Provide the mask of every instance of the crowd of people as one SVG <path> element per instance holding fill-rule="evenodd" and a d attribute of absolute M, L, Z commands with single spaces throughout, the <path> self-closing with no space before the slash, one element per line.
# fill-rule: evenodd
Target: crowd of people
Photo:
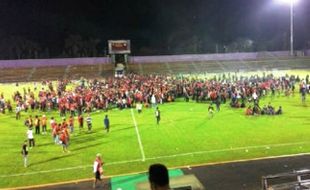
<path fill-rule="evenodd" d="M 23 88 L 22 92 L 16 91 L 12 97 L 14 103 L 12 104 L 7 96 L 5 100 L 4 93 L 0 93 L 0 112 L 4 113 L 9 112 L 13 112 L 13 105 L 15 105 L 16 120 L 21 119 L 21 112 L 30 112 L 24 123 L 28 128 L 27 135 L 29 142 L 29 147 L 32 148 L 35 144 L 33 129 L 35 130 L 35 135 L 40 134 L 47 135 L 48 119 L 45 115 L 32 117 L 31 115 L 35 110 L 39 110 L 43 113 L 57 110 L 62 121 L 57 123 L 55 118 L 49 118 L 50 131 L 55 143 L 63 145 L 63 151 L 67 153 L 70 140 L 70 135 L 74 133 L 75 129 L 75 117 L 81 131 L 86 121 L 88 133 L 92 130 L 92 119 L 90 115 L 92 111 L 99 110 L 107 111 L 112 108 L 124 109 L 127 108 L 136 108 L 138 113 L 142 113 L 142 108 L 153 107 L 155 110 L 156 123 L 159 124 L 161 113 L 156 105 L 171 102 L 178 98 L 183 98 L 187 102 L 191 99 L 197 102 L 210 102 L 208 110 L 211 119 L 214 114 L 214 110 L 213 105 L 216 105 L 216 111 L 220 112 L 220 106 L 228 101 L 231 108 L 245 108 L 245 115 L 279 115 L 283 113 L 281 106 L 277 109 L 269 103 L 268 105 L 260 106 L 260 99 L 264 96 L 270 95 L 272 98 L 281 95 L 289 96 L 295 94 L 295 86 L 299 86 L 299 91 L 303 103 L 305 102 L 306 96 L 310 91 L 309 74 L 303 80 L 296 76 L 286 76 L 276 77 L 271 74 L 260 76 L 256 75 L 250 76 L 239 76 L 229 73 L 212 77 L 208 79 L 204 77 L 191 75 L 187 76 L 144 75 L 130 74 L 121 78 L 107 78 L 99 80 L 89 80 L 83 79 L 76 81 L 61 80 L 56 83 L 49 81 L 43 81 L 40 90 L 35 82 L 34 88 Z M 109 133 L 110 124 L 107 114 L 103 120 L 104 127 Z"/>
<path fill-rule="evenodd" d="M 68 85 L 72 85 L 72 81 L 58 81 L 57 87 L 51 82 L 45 80 L 42 84 L 42 89 L 31 90 L 31 88 L 23 89 L 23 93 L 16 91 L 13 96 L 13 99 L 16 104 L 16 119 L 20 119 L 20 111 L 25 111 L 38 109 L 44 112 L 58 109 L 60 117 L 66 117 L 66 115 L 77 116 L 100 109 L 106 111 L 111 108 L 116 107 L 120 109 L 131 108 L 136 105 L 140 113 L 143 107 L 153 107 L 157 104 L 174 101 L 178 97 L 182 97 L 188 102 L 190 98 L 197 102 L 211 101 L 219 111 L 221 104 L 225 103 L 229 99 L 231 107 L 238 108 L 246 108 L 247 102 L 255 102 L 259 101 L 260 97 L 270 94 L 274 96 L 281 94 L 288 95 L 295 93 L 295 84 L 299 83 L 299 89 L 303 103 L 309 90 L 309 75 L 304 79 L 299 79 L 299 77 L 291 76 L 274 77 L 272 74 L 261 76 L 256 75 L 248 77 L 232 75 L 215 77 L 211 79 L 200 78 L 190 76 L 184 77 L 156 75 L 150 75 L 146 76 L 130 74 L 122 78 L 109 78 L 101 80 L 89 80 L 81 79 L 73 89 L 69 89 Z M 5 101 L 3 93 L 0 96 L 0 109 L 4 114 L 6 109 L 10 112 L 13 111 L 11 102 L 9 100 Z"/>

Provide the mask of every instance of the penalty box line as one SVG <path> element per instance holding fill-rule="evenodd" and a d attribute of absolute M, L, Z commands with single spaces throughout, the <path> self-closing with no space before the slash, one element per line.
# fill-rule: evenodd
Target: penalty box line
<path fill-rule="evenodd" d="M 137 128 L 137 124 L 134 114 L 132 107 L 131 110 L 131 114 L 135 128 L 135 130 L 136 132 L 139 145 L 142 158 L 143 163 L 145 160 L 145 155 L 141 139 L 138 127 Z"/>
<path fill-rule="evenodd" d="M 276 147 L 282 147 L 296 145 L 301 145 L 310 144 L 309 140 L 308 142 L 284 143 L 280 144 L 268 145 L 250 146 L 244 147 L 240 147 L 223 149 L 204 151 L 200 151 L 185 153 L 171 155 L 159 156 L 155 157 L 145 158 L 145 161 L 155 160 L 160 159 L 181 157 L 188 156 L 200 155 L 210 153 L 222 152 L 226 152 L 242 150 L 250 150 L 262 148 L 268 149 Z M 30 172 L 5 175 L 0 175 L 0 178 L 15 177 L 32 175 L 39 174 L 55 172 L 70 170 L 79 169 L 90 168 L 93 166 L 91 165 L 86 165 L 82 166 L 78 166 L 74 167 L 63 168 L 48 170 Z M 106 163 L 105 166 L 116 165 L 126 164 L 131 163 L 141 162 L 141 159 L 132 159 L 134 160 L 120 161 Z M 281 157 L 299 155 L 305 155 L 310 154 L 310 153 L 306 152 L 308 153 L 302 153 L 286 155 L 274 156 L 275 158 L 277 157 Z M 267 158 L 273 158 L 273 156 L 271 157 L 264 157 Z M 250 160 L 254 160 L 252 159 L 247 159 Z M 228 160 L 227 163 L 229 162 Z"/>

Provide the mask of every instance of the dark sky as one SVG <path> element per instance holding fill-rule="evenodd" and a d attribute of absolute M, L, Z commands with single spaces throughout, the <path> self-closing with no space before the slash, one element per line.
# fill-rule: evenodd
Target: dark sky
<path fill-rule="evenodd" d="M 37 43 L 41 50 L 48 48 L 51 57 L 60 56 L 65 46 L 65 40 L 71 35 L 79 35 L 85 41 L 92 39 L 99 39 L 100 43 L 96 46 L 99 55 L 103 54 L 109 39 L 131 39 L 133 54 L 139 55 L 156 54 L 203 53 L 211 53 L 216 51 L 216 43 L 220 52 L 224 46 L 234 47 L 232 43 L 244 40 L 252 40 L 254 44 L 251 51 L 269 50 L 280 50 L 288 48 L 289 30 L 289 6 L 276 3 L 275 0 L 157 0 L 86 0 L 82 1 L 56 0 L 0 0 L 0 40 L 14 36 Z M 295 47 L 301 49 L 309 46 L 310 36 L 310 0 L 300 0 L 295 7 Z"/>

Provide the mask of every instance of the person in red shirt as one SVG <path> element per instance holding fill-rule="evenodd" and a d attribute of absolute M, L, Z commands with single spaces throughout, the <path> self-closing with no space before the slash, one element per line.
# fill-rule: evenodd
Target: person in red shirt
<path fill-rule="evenodd" d="M 67 124 L 66 118 L 63 117 L 62 128 L 63 129 L 68 127 L 68 122 Z"/>
<path fill-rule="evenodd" d="M 70 133 L 73 133 L 74 131 L 74 119 L 72 115 L 69 117 L 68 126 L 69 124 Z"/>
<path fill-rule="evenodd" d="M 60 122 L 56 127 L 55 130 L 55 144 L 60 144 L 59 140 L 60 142 L 60 135 L 62 130 L 62 126 Z"/>
<path fill-rule="evenodd" d="M 68 144 L 68 138 L 67 134 L 66 129 L 63 129 L 61 132 L 60 136 L 60 140 L 63 147 L 63 152 L 68 152 L 68 148 L 67 150 Z"/>
<path fill-rule="evenodd" d="M 82 114 L 81 113 L 78 117 L 79 129 L 81 133 L 82 128 L 83 130 L 84 119 Z"/>

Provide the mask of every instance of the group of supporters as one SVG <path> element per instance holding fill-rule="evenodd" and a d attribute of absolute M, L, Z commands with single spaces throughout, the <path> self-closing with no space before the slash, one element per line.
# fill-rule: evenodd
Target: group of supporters
<path fill-rule="evenodd" d="M 276 110 L 271 104 L 270 102 L 267 107 L 265 104 L 263 107 L 264 108 L 260 108 L 258 104 L 255 103 L 253 107 L 249 106 L 247 108 L 245 112 L 245 115 L 261 115 L 259 114 L 264 115 L 281 115 L 283 113 L 282 106 L 278 106 L 280 107 Z"/>
<path fill-rule="evenodd" d="M 30 89 L 24 89 L 22 94 L 18 90 L 14 93 L 13 98 L 16 103 L 16 119 L 19 119 L 21 110 L 25 111 L 39 109 L 43 111 L 58 110 L 60 117 L 65 117 L 68 113 L 73 116 L 77 116 L 83 113 L 90 113 L 91 111 L 100 109 L 105 110 L 114 107 L 121 109 L 136 106 L 141 110 L 141 106 L 148 107 L 159 103 L 170 102 L 179 97 L 184 97 L 187 102 L 191 97 L 194 101 L 201 102 L 210 100 L 218 106 L 222 103 L 226 103 L 229 98 L 231 107 L 246 107 L 246 102 L 257 101 L 261 97 L 270 94 L 274 96 L 281 93 L 289 95 L 295 92 L 295 83 L 299 84 L 299 90 L 302 97 L 302 101 L 305 101 L 306 95 L 309 91 L 309 75 L 304 79 L 299 79 L 299 77 L 292 76 L 274 77 L 272 74 L 261 77 L 257 75 L 249 77 L 224 75 L 210 79 L 199 78 L 190 76 L 184 77 L 153 75 L 144 76 L 142 75 L 130 74 L 122 78 L 109 78 L 101 80 L 88 81 L 84 79 L 80 80 L 77 85 L 72 85 L 70 81 L 58 81 L 56 89 L 52 82 L 43 82 L 43 88 L 37 92 Z M 0 96 L 0 108 L 3 113 L 7 109 L 12 112 L 12 107 L 10 101 L 5 101 L 2 93 Z M 68 84 L 75 87 L 72 89 L 67 89 Z"/>
<path fill-rule="evenodd" d="M 299 91 L 302 98 L 302 102 L 305 102 L 306 96 L 310 91 L 309 74 L 303 80 L 296 76 L 288 76 L 276 77 L 271 74 L 260 76 L 256 75 L 250 76 L 239 76 L 229 73 L 208 78 L 190 75 L 186 76 L 144 75 L 130 74 L 121 78 L 107 78 L 99 80 L 89 80 L 83 79 L 76 81 L 61 80 L 56 84 L 50 81 L 46 81 L 42 82 L 42 88 L 38 89 L 36 83 L 33 89 L 24 87 L 23 92 L 16 91 L 13 95 L 14 105 L 16 105 L 15 111 L 17 120 L 21 119 L 21 111 L 27 112 L 37 110 L 44 112 L 58 110 L 62 122 L 57 123 L 54 118 L 50 118 L 51 131 L 55 144 L 63 144 L 63 151 L 67 152 L 67 147 L 70 141 L 70 136 L 74 131 L 74 118 L 77 118 L 79 125 L 79 129 L 82 129 L 84 121 L 83 115 L 87 114 L 86 120 L 88 131 L 92 130 L 92 119 L 89 114 L 95 110 L 107 110 L 116 107 L 120 109 L 137 107 L 138 113 L 142 113 L 142 107 L 157 107 L 155 105 L 173 101 L 179 97 L 183 98 L 188 102 L 190 98 L 194 101 L 199 102 L 211 101 L 211 104 L 208 109 L 210 115 L 213 116 L 214 109 L 212 104 L 216 104 L 216 110 L 220 111 L 220 105 L 229 101 L 230 106 L 236 108 L 246 108 L 246 115 L 253 115 L 257 114 L 268 115 L 283 114 L 281 105 L 277 110 L 270 104 L 261 108 L 259 105 L 260 98 L 267 95 L 276 96 L 282 94 L 288 96 L 295 93 L 295 86 L 299 86 Z M 44 116 L 27 117 L 25 123 L 28 127 L 27 135 L 29 140 L 29 147 L 35 146 L 32 129 L 35 128 L 35 134 L 40 134 L 42 129 L 42 134 L 47 134 L 47 129 L 48 119 Z M 5 99 L 3 92 L 0 95 L 0 112 L 14 112 L 11 102 Z M 160 120 L 160 113 L 159 109 L 155 109 L 155 116 L 158 125 Z M 104 122 L 105 126 L 109 126 L 107 115 Z M 250 102 L 254 106 L 247 106 Z M 68 113 L 70 117 L 66 120 Z M 107 131 L 110 127 L 106 127 Z"/>

